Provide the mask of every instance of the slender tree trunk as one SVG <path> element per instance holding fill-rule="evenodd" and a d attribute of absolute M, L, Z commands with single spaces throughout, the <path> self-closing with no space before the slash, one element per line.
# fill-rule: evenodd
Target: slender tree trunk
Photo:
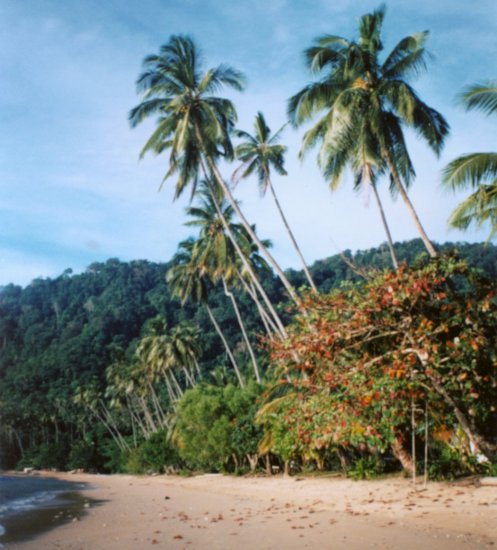
<path fill-rule="evenodd" d="M 142 396 L 138 396 L 138 399 L 141 405 L 142 409 L 144 413 L 145 420 L 151 433 L 158 431 L 158 428 L 148 407 L 145 398 Z"/>
<path fill-rule="evenodd" d="M 408 196 L 405 188 L 401 181 L 397 170 L 394 164 L 391 156 L 388 150 L 384 149 L 383 154 L 395 184 L 414 222 L 422 240 L 428 252 L 432 258 L 436 257 L 437 253 L 427 235 L 418 217 L 413 205 Z"/>
<path fill-rule="evenodd" d="M 425 431 L 424 454 L 424 486 L 426 487 L 428 479 L 428 459 L 429 437 L 429 430 L 428 399 L 426 395 L 425 408 Z"/>
<path fill-rule="evenodd" d="M 270 457 L 270 453 L 266 453 L 265 456 L 265 463 L 266 475 L 271 476 L 273 475 L 271 461 Z"/>
<path fill-rule="evenodd" d="M 288 335 L 276 311 L 248 260 L 241 249 L 226 220 L 223 215 L 214 192 L 209 182 L 207 181 L 208 186 L 211 193 L 216 210 L 233 245 L 245 268 L 250 275 L 256 287 L 259 291 L 262 297 L 273 317 L 276 324 L 277 324 L 279 331 L 284 338 Z"/>
<path fill-rule="evenodd" d="M 381 200 L 377 189 L 375 183 L 371 182 L 371 186 L 379 209 L 382 222 L 384 228 L 386 233 L 388 245 L 390 252 L 393 266 L 396 271 L 398 268 L 398 263 L 394 249 L 391 235 L 389 227 L 386 218 Z"/>
<path fill-rule="evenodd" d="M 138 411 L 137 412 L 138 407 L 131 402 L 130 410 L 144 437 L 148 437 L 149 433 L 149 432 Z M 134 400 L 136 403 L 136 396 Z"/>
<path fill-rule="evenodd" d="M 21 458 L 24 458 L 24 447 L 23 447 L 21 439 L 18 432 L 15 428 L 12 428 L 12 432 L 15 437 L 16 440 L 19 447 L 19 449 L 21 453 Z"/>
<path fill-rule="evenodd" d="M 172 369 L 168 369 L 166 372 L 170 377 L 176 390 L 178 393 L 180 398 L 182 397 L 184 393 L 180 386 L 174 373 Z"/>
<path fill-rule="evenodd" d="M 464 412 L 444 387 L 441 381 L 434 375 L 430 373 L 429 366 L 425 358 L 421 355 L 417 349 L 410 349 L 405 352 L 414 352 L 424 369 L 424 374 L 431 384 L 431 388 L 437 392 L 452 409 L 462 429 L 472 444 L 476 452 L 483 454 L 488 460 L 492 461 L 497 452 L 497 445 L 493 444 L 480 433 L 469 415 Z"/>
<path fill-rule="evenodd" d="M 232 292 L 229 291 L 225 278 L 223 276 L 222 281 L 225 295 L 230 298 L 245 342 L 247 346 L 249 354 L 251 358 L 256 379 L 259 384 L 261 381 L 258 365 L 250 342 L 241 316 L 239 310 L 236 300 Z"/>
<path fill-rule="evenodd" d="M 408 451 L 404 448 L 404 444 L 399 436 L 396 436 L 391 446 L 393 454 L 399 461 L 404 469 L 409 475 L 413 475 L 414 470 L 414 466 L 412 458 Z"/>
<path fill-rule="evenodd" d="M 200 380 L 201 376 L 202 378 L 200 369 L 199 364 L 195 356 L 193 356 L 193 360 L 196 371 L 199 378 Z"/>
<path fill-rule="evenodd" d="M 208 314 L 213 324 L 225 347 L 227 353 L 229 357 L 234 369 L 241 388 L 243 388 L 245 385 L 237 364 L 235 359 L 227 342 L 209 306 L 205 304 Z"/>
<path fill-rule="evenodd" d="M 206 152 L 202 136 L 198 126 L 195 126 L 196 137 L 203 152 L 211 172 L 215 179 L 222 189 L 232 208 L 234 209 L 242 224 L 259 249 L 261 253 L 275 270 L 286 289 L 289 295 L 296 305 L 300 307 L 300 300 L 298 296 L 279 265 L 260 240 L 253 230 L 249 222 L 248 222 L 221 175 L 213 159 Z"/>
<path fill-rule="evenodd" d="M 159 420 L 161 424 L 165 422 L 165 417 L 156 392 L 155 391 L 151 382 L 148 382 L 147 384 L 149 388 L 156 415 Z"/>
<path fill-rule="evenodd" d="M 412 474 L 412 481 L 414 486 L 416 483 L 416 473 L 417 475 L 416 468 L 416 430 L 415 409 L 415 405 L 414 398 L 415 397 L 411 396 L 411 453 L 413 465 Z"/>
<path fill-rule="evenodd" d="M 287 231 L 297 253 L 301 261 L 305 275 L 311 287 L 314 292 L 318 293 L 317 288 L 313 280 L 304 258 L 292 231 L 288 223 L 280 204 L 273 186 L 271 181 L 268 176 L 268 180 L 267 178 L 269 188 L 272 194 L 278 210 L 282 219 L 284 225 Z"/>
<path fill-rule="evenodd" d="M 184 375 L 185 373 L 185 378 L 192 388 L 195 386 L 195 383 L 189 372 L 187 368 L 183 366 L 182 368 Z"/>
<path fill-rule="evenodd" d="M 469 416 L 465 414 L 461 408 L 457 405 L 455 401 L 435 377 L 427 375 L 431 382 L 435 391 L 440 394 L 447 404 L 451 406 L 458 421 L 462 429 L 471 443 L 476 453 L 481 453 L 491 462 L 497 454 L 497 445 L 493 444 L 480 434 Z"/>
<path fill-rule="evenodd" d="M 128 451 L 129 453 L 130 449 L 129 446 L 123 438 L 119 431 L 116 427 L 111 426 L 109 415 L 110 415 L 109 411 L 104 406 L 103 408 L 108 420 L 106 420 L 104 416 L 93 410 L 92 411 L 96 417 L 104 426 L 110 434 L 122 452 Z"/>
<path fill-rule="evenodd" d="M 164 372 L 164 379 L 165 381 L 168 394 L 171 404 L 175 405 L 174 404 L 178 399 L 172 387 L 168 378 Z"/>
<path fill-rule="evenodd" d="M 237 275 L 244 289 L 249 295 L 252 299 L 256 305 L 267 333 L 271 337 L 275 334 L 280 334 L 278 328 L 275 324 L 270 315 L 266 311 L 260 302 L 255 288 L 253 282 L 249 285 L 243 276 L 237 268 L 236 270 Z"/>

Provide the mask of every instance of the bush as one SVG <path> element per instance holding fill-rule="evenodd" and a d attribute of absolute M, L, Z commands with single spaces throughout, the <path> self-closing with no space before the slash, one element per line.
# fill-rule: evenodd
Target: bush
<path fill-rule="evenodd" d="M 166 430 L 160 430 L 152 435 L 129 453 L 126 463 L 126 472 L 137 474 L 150 473 L 163 473 L 168 466 L 179 467 L 181 462 L 177 450 L 172 447 Z"/>
<path fill-rule="evenodd" d="M 17 469 L 22 469 L 26 467 L 32 467 L 38 469 L 54 469 L 61 470 L 65 468 L 65 462 L 68 450 L 64 444 L 54 444 L 44 443 L 30 448 L 26 453 L 23 459 L 20 460 L 16 466 Z"/>
<path fill-rule="evenodd" d="M 353 467 L 347 471 L 347 476 L 355 480 L 360 480 L 373 479 L 378 477 L 384 473 L 384 464 L 378 457 L 372 456 L 360 458 L 354 462 Z"/>

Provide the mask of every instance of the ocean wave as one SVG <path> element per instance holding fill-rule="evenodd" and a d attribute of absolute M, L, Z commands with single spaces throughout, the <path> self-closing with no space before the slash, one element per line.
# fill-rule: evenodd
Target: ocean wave
<path fill-rule="evenodd" d="M 0 504 L 0 515 L 4 516 L 11 515 L 30 510 L 38 507 L 42 504 L 49 502 L 55 499 L 60 492 L 61 491 L 41 491 L 43 492 L 38 492 L 29 496 L 11 500 L 3 504 Z M 0 537 L 3 533 L 0 528 Z"/>

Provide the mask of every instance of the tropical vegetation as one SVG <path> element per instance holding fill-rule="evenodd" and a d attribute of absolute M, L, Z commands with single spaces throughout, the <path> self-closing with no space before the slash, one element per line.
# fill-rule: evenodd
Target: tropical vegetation
<path fill-rule="evenodd" d="M 333 192 L 349 169 L 356 189 L 374 193 L 388 242 L 370 251 L 349 252 L 307 265 L 274 187 L 272 174 L 286 175 L 282 129 L 272 133 L 262 112 L 256 114 L 253 134 L 238 128 L 235 103 L 222 95 L 224 89 L 244 90 L 244 76 L 226 64 L 205 70 L 201 52 L 191 37 L 174 34 L 157 53 L 146 57 L 136 85 L 142 100 L 128 114 L 132 128 L 153 116 L 156 126 L 141 151 L 168 157 L 163 183 L 175 179 L 174 198 L 190 191 L 185 224 L 192 232 L 166 265 L 144 261 L 95 263 L 79 276 L 68 270 L 55 279 L 37 279 L 25 288 L 9 284 L 0 290 L 0 467 L 78 468 L 111 472 L 253 471 L 340 470 L 357 479 L 394 471 L 434 478 L 497 471 L 497 249 L 490 244 L 434 244 L 428 237 L 407 192 L 415 177 L 404 131 L 411 128 L 438 156 L 450 129 L 442 114 L 422 101 L 409 81 L 426 67 L 428 33 L 416 33 L 403 38 L 383 56 L 382 34 L 384 7 L 362 16 L 355 41 L 336 35 L 320 36 L 305 52 L 307 66 L 317 78 L 288 100 L 289 122 L 295 127 L 313 123 L 303 137 L 302 154 L 319 144 L 318 163 Z M 453 212 L 449 223 L 460 228 L 490 222 L 492 237 L 497 230 L 495 153 L 473 153 L 454 160 L 444 171 L 444 184 L 452 189 L 471 187 L 473 193 Z M 255 176 L 262 196 L 269 189 L 303 270 L 283 270 L 271 253 L 271 244 L 246 217 L 234 193 L 237 183 Z M 388 177 L 392 196 L 401 195 L 422 239 L 394 244 L 377 186 Z M 462 97 L 467 106 L 489 114 L 497 111 L 496 85 L 491 83 L 469 87 Z"/>

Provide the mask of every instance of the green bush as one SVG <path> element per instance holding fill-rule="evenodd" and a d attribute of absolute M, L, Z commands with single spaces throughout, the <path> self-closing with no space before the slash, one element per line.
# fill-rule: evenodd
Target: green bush
<path fill-rule="evenodd" d="M 362 457 L 355 461 L 352 468 L 347 471 L 347 476 L 355 480 L 364 480 L 378 478 L 384 471 L 384 464 L 377 456 L 370 456 L 368 457 Z"/>
<path fill-rule="evenodd" d="M 152 435 L 146 440 L 128 454 L 125 468 L 128 473 L 140 474 L 149 473 L 163 473 L 169 465 L 177 469 L 181 462 L 177 450 L 172 447 L 166 430 L 160 430 Z"/>
<path fill-rule="evenodd" d="M 65 467 L 65 462 L 68 451 L 66 446 L 62 444 L 56 444 L 44 443 L 30 448 L 26 453 L 23 459 L 20 460 L 16 466 L 17 469 L 22 469 L 26 467 L 32 467 L 38 469 L 52 469 L 63 470 Z"/>
<path fill-rule="evenodd" d="M 428 468 L 428 472 L 430 479 L 437 480 L 452 480 L 465 475 L 473 474 L 478 470 L 478 466 L 474 457 L 470 457 L 463 455 L 447 445 L 442 443 L 436 443 L 430 450 L 430 460 Z"/>
<path fill-rule="evenodd" d="M 88 438 L 86 438 L 76 442 L 72 445 L 67 462 L 66 466 L 68 470 L 77 469 L 82 469 L 87 471 L 98 470 L 97 463 L 99 458 L 96 454 L 95 442 Z"/>

